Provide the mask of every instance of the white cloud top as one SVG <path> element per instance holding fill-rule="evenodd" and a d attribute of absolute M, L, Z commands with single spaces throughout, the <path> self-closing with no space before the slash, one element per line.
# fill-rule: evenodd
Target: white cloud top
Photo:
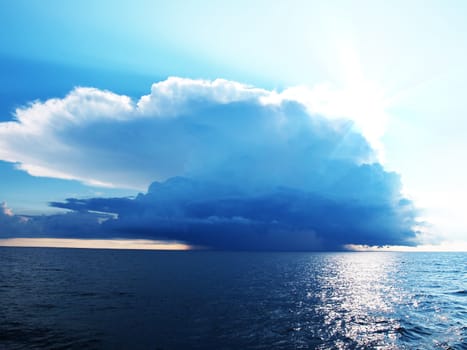
<path fill-rule="evenodd" d="M 16 111 L 16 121 L 0 123 L 0 160 L 17 163 L 18 168 L 27 171 L 30 175 L 79 180 L 90 185 L 121 187 L 143 189 L 154 180 L 160 180 L 179 175 L 192 175 L 205 167 L 220 166 L 230 161 L 244 163 L 240 160 L 248 151 L 261 153 L 258 160 L 261 164 L 272 161 L 265 154 L 279 148 L 277 144 L 266 150 L 261 144 L 287 143 L 286 139 L 300 132 L 302 111 L 286 111 L 291 101 L 311 114 L 319 114 L 334 117 L 344 114 L 334 108 L 336 101 L 332 94 L 319 89 L 292 88 L 280 93 L 248 86 L 235 82 L 219 79 L 212 81 L 186 79 L 173 77 L 152 85 L 151 93 L 134 102 L 129 97 L 93 88 L 77 87 L 64 98 L 50 99 L 44 102 L 36 101 Z M 294 157 L 292 149 L 284 153 L 283 146 L 277 157 Z M 262 115 L 266 113 L 270 115 L 267 119 L 251 117 L 250 114 Z M 332 128 L 342 128 L 348 124 L 332 123 Z M 368 154 L 364 152 L 355 155 L 359 158 L 368 158 Z M 333 151 L 341 154 L 346 153 L 337 147 Z M 271 171 L 267 165 L 263 170 Z"/>

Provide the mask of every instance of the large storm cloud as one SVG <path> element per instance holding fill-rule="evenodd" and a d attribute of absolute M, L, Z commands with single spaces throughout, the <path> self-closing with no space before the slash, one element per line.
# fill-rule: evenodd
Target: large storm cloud
<path fill-rule="evenodd" d="M 0 124 L 0 159 L 16 163 L 29 174 L 79 180 L 87 183 L 149 190 L 133 199 L 113 198 L 70 199 L 64 202 L 54 202 L 53 206 L 72 210 L 71 222 L 81 216 L 95 217 L 95 225 L 72 225 L 74 229 L 66 230 L 63 223 L 52 228 L 42 228 L 41 232 L 80 236 L 93 234 L 114 237 L 148 237 L 180 240 L 191 244 L 222 249 L 306 250 L 321 249 L 336 249 L 344 244 L 414 244 L 417 211 L 410 202 L 401 196 L 401 183 L 398 175 L 387 171 L 379 164 L 371 146 L 350 120 L 332 118 L 313 112 L 313 106 L 288 93 L 280 93 L 254 88 L 223 80 L 205 81 L 172 78 L 153 85 L 151 93 L 134 102 L 128 97 L 90 88 L 77 88 L 64 98 L 38 102 L 17 111 L 17 121 Z M 114 214 L 105 220 L 94 212 Z"/>

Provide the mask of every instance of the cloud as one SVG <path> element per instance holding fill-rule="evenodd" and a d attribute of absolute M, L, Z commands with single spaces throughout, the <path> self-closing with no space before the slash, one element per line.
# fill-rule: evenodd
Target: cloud
<path fill-rule="evenodd" d="M 77 237 L 98 235 L 110 237 L 169 239 L 220 249 L 297 250 L 337 249 L 346 244 L 414 244 L 417 210 L 400 193 L 401 185 L 399 176 L 384 169 L 378 162 L 374 151 L 352 120 L 323 116 L 310 97 L 305 104 L 303 91 L 299 94 L 290 89 L 281 93 L 256 88 L 224 80 L 209 81 L 169 78 L 152 86 L 151 93 L 135 102 L 125 96 L 90 88 L 77 88 L 64 98 L 34 103 L 16 112 L 17 122 L 0 123 L 0 159 L 17 163 L 19 167 L 33 175 L 75 179 L 92 184 L 143 189 L 150 185 L 146 194 L 139 194 L 135 199 L 112 198 L 69 199 L 64 202 L 53 202 L 52 206 L 71 210 L 69 214 L 30 218 L 28 224 L 35 224 L 41 234 L 64 235 Z"/>
<path fill-rule="evenodd" d="M 6 203 L 3 201 L 0 205 L 0 234 L 4 234 L 8 232 L 11 232 L 15 234 L 19 233 L 21 230 L 22 224 L 25 220 L 20 217 L 15 216 L 10 208 L 8 208 Z"/>
<path fill-rule="evenodd" d="M 44 102 L 37 101 L 16 111 L 16 121 L 0 123 L 0 159 L 16 163 L 18 167 L 32 175 L 78 180 L 93 185 L 122 187 L 143 190 L 154 180 L 163 180 L 175 176 L 192 176 L 216 170 L 237 167 L 237 174 L 247 168 L 253 171 L 282 172 L 276 176 L 284 178 L 283 166 L 308 167 L 325 166 L 318 158 L 346 158 L 352 161 L 367 161 L 375 157 L 361 135 L 353 131 L 354 124 L 348 121 L 336 120 L 331 121 L 317 115 L 310 116 L 308 107 L 298 101 L 303 99 L 303 94 L 294 94 L 289 91 L 281 93 L 259 89 L 224 80 L 208 81 L 170 78 L 152 86 L 151 93 L 134 102 L 128 97 L 92 88 L 76 88 L 62 99 L 51 99 Z"/>
<path fill-rule="evenodd" d="M 109 236 L 102 232 L 102 223 L 111 218 L 112 215 L 100 213 L 95 213 L 87 211 L 77 212 L 69 212 L 64 214 L 46 215 L 16 215 L 7 207 L 5 203 L 2 203 L 0 214 L 0 239 L 23 237 L 63 237 L 95 238 L 100 236 L 108 238 Z"/>
<path fill-rule="evenodd" d="M 6 202 L 2 202 L 1 204 L 0 202 L 0 215 L 3 217 L 12 217 L 14 215 L 11 209 L 7 207 L 7 206 Z"/>
<path fill-rule="evenodd" d="M 411 202 L 406 200 L 392 201 L 356 201 L 352 198 L 324 197 L 318 194 L 289 188 L 276 188 L 256 194 L 247 194 L 237 186 L 208 182 L 176 177 L 161 183 L 157 182 L 153 183 L 146 194 L 139 194 L 135 199 L 115 198 L 69 199 L 65 202 L 53 202 L 52 206 L 72 210 L 77 212 L 94 211 L 115 213 L 118 217 L 103 223 L 102 230 L 117 235 L 125 235 L 135 238 L 149 238 L 179 240 L 193 245 L 210 247 L 218 249 L 291 250 L 320 250 L 341 249 L 345 244 L 387 245 L 414 244 L 415 233 L 412 228 L 415 221 L 415 211 Z M 367 166 L 367 170 L 384 178 L 386 173 L 378 166 Z"/>

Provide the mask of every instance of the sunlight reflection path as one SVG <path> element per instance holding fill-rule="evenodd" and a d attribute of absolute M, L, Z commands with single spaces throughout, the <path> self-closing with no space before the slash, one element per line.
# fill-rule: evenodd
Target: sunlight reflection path
<path fill-rule="evenodd" d="M 392 306 L 402 294 L 395 290 L 394 283 L 396 268 L 396 262 L 393 255 L 365 253 L 350 253 L 336 255 L 331 257 L 322 273 L 317 277 L 321 286 L 318 296 L 320 301 L 316 311 L 323 316 L 323 321 L 326 326 L 321 328 L 330 334 L 322 334 L 326 338 L 335 338 L 337 347 L 342 347 L 349 341 L 353 342 L 358 346 L 370 347 L 377 344 L 393 343 L 397 335 L 390 331 L 399 328 L 399 321 L 386 316 L 392 313 Z"/>

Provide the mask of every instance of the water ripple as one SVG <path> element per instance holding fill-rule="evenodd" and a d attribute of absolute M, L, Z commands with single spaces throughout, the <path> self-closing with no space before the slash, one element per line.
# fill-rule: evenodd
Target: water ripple
<path fill-rule="evenodd" d="M 206 349 L 379 349 L 467 349 L 467 306 L 465 301 L 467 278 L 467 254 L 415 253 L 271 253 L 154 252 L 10 248 L 0 248 L 0 288 L 0 349 L 174 349 L 183 348 Z"/>

